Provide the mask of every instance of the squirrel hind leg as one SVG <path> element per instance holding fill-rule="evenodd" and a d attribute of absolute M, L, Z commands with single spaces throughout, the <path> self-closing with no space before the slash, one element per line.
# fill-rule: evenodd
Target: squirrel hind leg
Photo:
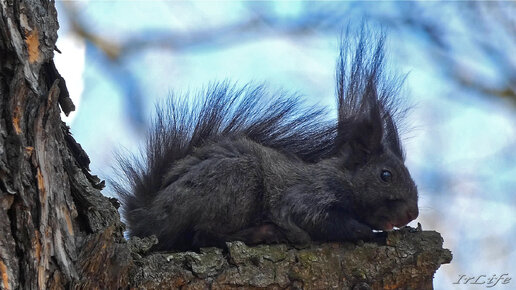
<path fill-rule="evenodd" d="M 216 247 L 224 249 L 226 249 L 226 245 L 225 242 L 227 241 L 224 236 L 218 233 L 206 231 L 196 231 L 193 236 L 192 241 L 192 247 L 193 249 L 197 249 L 209 247 Z"/>
<path fill-rule="evenodd" d="M 289 242 L 279 227 L 270 223 L 260 225 L 251 227 L 232 233 L 224 234 L 208 231 L 196 231 L 192 240 L 192 246 L 197 249 L 205 247 L 213 247 L 226 248 L 226 242 L 235 241 L 239 241 L 243 242 L 247 245 L 268 244 L 275 244 Z"/>
<path fill-rule="evenodd" d="M 286 237 L 279 227 L 271 223 L 266 223 L 264 224 L 248 228 L 229 235 L 227 236 L 231 240 L 238 240 L 243 242 L 248 245 L 265 244 L 273 244 L 284 243 L 288 242 Z"/>

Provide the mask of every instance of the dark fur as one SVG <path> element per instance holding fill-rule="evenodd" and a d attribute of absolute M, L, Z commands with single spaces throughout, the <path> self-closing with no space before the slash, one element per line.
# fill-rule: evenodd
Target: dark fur
<path fill-rule="evenodd" d="M 226 83 L 213 85 L 193 104 L 172 99 L 159 109 L 142 158 L 121 159 L 120 166 L 127 179 L 128 186 L 114 185 L 122 200 L 124 216 L 131 236 L 157 235 L 159 242 L 157 249 L 188 249 L 209 246 L 222 246 L 226 240 L 240 240 L 251 244 L 267 242 L 288 242 L 302 244 L 311 240 L 334 241 L 365 239 L 372 238 L 372 229 L 388 229 L 406 224 L 418 215 L 416 187 L 404 165 L 404 156 L 394 119 L 399 107 L 396 101 L 398 82 L 382 77 L 384 37 L 380 37 L 374 46 L 362 33 L 353 53 L 348 43 L 342 44 L 337 73 L 338 121 L 327 121 L 324 109 L 304 108 L 297 97 L 268 96 L 262 86 L 246 86 L 240 90 Z M 380 176 L 385 169 L 392 173 L 392 180 L 385 182 Z"/>

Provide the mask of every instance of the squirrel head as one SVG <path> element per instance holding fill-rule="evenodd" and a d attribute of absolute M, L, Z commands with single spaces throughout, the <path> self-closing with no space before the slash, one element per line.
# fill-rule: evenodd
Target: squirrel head
<path fill-rule="evenodd" d="M 418 197 L 417 188 L 408 170 L 404 164 L 404 155 L 396 126 L 390 112 L 382 101 L 377 98 L 374 91 L 365 92 L 370 95 L 364 95 L 352 118 L 342 119 L 339 125 L 338 145 L 341 165 L 351 178 L 352 195 L 355 213 L 360 217 L 361 221 L 378 230 L 389 230 L 395 227 L 401 227 L 418 217 Z"/>
<path fill-rule="evenodd" d="M 404 156 L 394 116 L 399 116 L 400 110 L 399 98 L 393 97 L 398 93 L 400 84 L 396 82 L 396 78 L 386 80 L 382 78 L 384 36 L 379 37 L 376 47 L 372 54 L 368 54 L 366 48 L 371 46 L 366 36 L 362 34 L 354 54 L 350 58 L 348 52 L 349 46 L 342 47 L 337 69 L 337 91 L 339 111 L 339 116 L 334 151 L 339 157 L 340 166 L 350 178 L 350 182 L 355 213 L 362 221 L 374 229 L 381 230 L 391 230 L 394 226 L 400 227 L 415 219 L 418 215 L 418 197 L 417 188 L 408 170 L 404 164 Z"/>
<path fill-rule="evenodd" d="M 379 230 L 389 230 L 395 227 L 401 227 L 413 220 L 418 216 L 418 197 L 417 188 L 410 175 L 409 171 L 405 166 L 402 158 L 387 147 L 382 145 L 374 151 L 362 151 L 367 148 L 360 147 L 348 148 L 343 153 L 343 165 L 351 178 L 353 205 L 356 214 L 362 222 L 368 224 L 371 228 Z"/>

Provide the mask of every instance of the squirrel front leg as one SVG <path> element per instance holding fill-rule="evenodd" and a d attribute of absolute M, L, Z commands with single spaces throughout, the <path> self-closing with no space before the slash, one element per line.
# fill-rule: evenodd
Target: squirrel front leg
<path fill-rule="evenodd" d="M 293 244 L 303 246 L 309 244 L 312 240 L 310 236 L 306 231 L 301 228 L 292 220 L 292 216 L 287 213 L 285 214 L 281 214 L 271 219 L 274 224 L 279 227 L 279 228 L 286 240 Z"/>
<path fill-rule="evenodd" d="M 297 186 L 288 190 L 281 200 L 280 205 L 274 213 L 271 219 L 278 227 L 280 227 L 289 241 L 296 244 L 306 244 L 312 240 L 323 241 L 345 241 L 368 240 L 372 239 L 374 235 L 371 227 L 357 220 L 349 207 L 338 202 L 335 194 L 328 192 L 323 193 L 313 189 L 309 186 Z"/>
<path fill-rule="evenodd" d="M 374 239 L 374 234 L 371 227 L 365 224 L 360 222 L 349 214 L 346 209 L 336 207 L 328 210 L 325 219 L 321 220 L 318 226 L 313 227 L 309 232 L 313 239 L 321 241 L 346 241 L 369 240 Z"/>
<path fill-rule="evenodd" d="M 316 202 L 312 200 L 314 196 L 310 194 L 310 188 L 299 184 L 288 189 L 282 194 L 280 199 L 271 208 L 271 212 L 269 218 L 271 222 L 278 226 L 286 239 L 291 243 L 298 245 L 306 245 L 312 241 L 311 235 L 306 230 L 305 223 L 304 221 L 311 219 L 317 219 L 317 208 L 323 203 L 322 201 Z"/>

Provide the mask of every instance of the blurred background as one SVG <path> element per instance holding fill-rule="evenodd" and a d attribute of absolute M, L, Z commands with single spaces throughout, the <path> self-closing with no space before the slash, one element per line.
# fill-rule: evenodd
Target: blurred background
<path fill-rule="evenodd" d="M 506 274 L 513 279 L 508 284 L 495 287 L 516 290 L 516 2 L 351 2 L 323 2 L 155 1 L 57 1 L 60 27 L 56 63 L 78 108 L 66 121 L 92 160 L 91 169 L 103 179 L 113 177 L 114 152 L 121 149 L 136 152 L 144 137 L 156 102 L 171 95 L 197 91 L 213 81 L 266 82 L 272 90 L 283 89 L 303 95 L 310 103 L 334 107 L 334 71 L 341 32 L 351 23 L 356 29 L 364 21 L 373 28 L 381 28 L 387 32 L 387 68 L 402 74 L 408 73 L 402 95 L 413 108 L 405 121 L 404 140 L 408 166 L 420 190 L 420 215 L 417 220 L 425 230 L 437 230 L 443 235 L 445 247 L 452 250 L 454 258 L 451 264 L 442 266 L 435 276 L 435 289 L 468 289 L 476 285 L 454 285 L 461 275 L 490 277 Z M 103 193 L 111 195 L 109 187 Z"/>

